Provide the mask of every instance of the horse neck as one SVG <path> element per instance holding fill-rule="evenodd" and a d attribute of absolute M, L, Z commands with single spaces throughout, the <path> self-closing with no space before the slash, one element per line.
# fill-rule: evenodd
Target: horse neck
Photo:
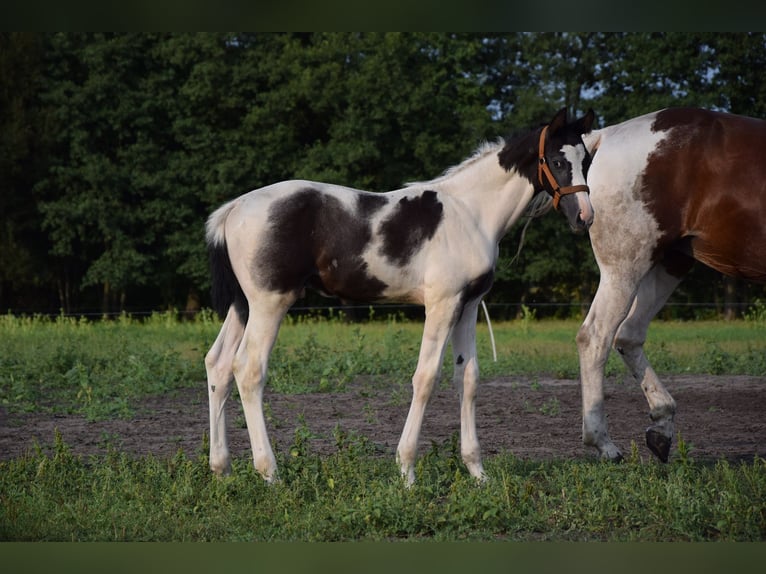
<path fill-rule="evenodd" d="M 464 208 L 496 243 L 500 240 L 525 211 L 534 194 L 533 187 L 527 179 L 521 176 L 514 170 L 507 172 L 499 165 L 497 155 L 499 148 L 486 152 L 478 158 L 473 158 L 441 178 L 434 180 L 433 185 L 437 190 L 454 198 Z"/>

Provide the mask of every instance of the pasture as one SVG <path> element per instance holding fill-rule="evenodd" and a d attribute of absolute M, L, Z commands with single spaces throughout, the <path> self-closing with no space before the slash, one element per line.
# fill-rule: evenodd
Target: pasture
<path fill-rule="evenodd" d="M 650 358 L 678 400 L 677 435 L 669 464 L 658 464 L 641 443 L 648 418 L 644 397 L 614 355 L 607 364 L 607 412 L 620 413 L 611 435 L 625 447 L 628 460 L 620 465 L 602 463 L 580 444 L 578 365 L 574 337 L 580 321 L 538 321 L 528 312 L 523 319 L 495 324 L 498 360 L 493 363 L 486 323 L 476 329 L 482 374 L 476 418 L 489 481 L 477 487 L 460 460 L 457 398 L 451 388 L 449 363 L 427 410 L 420 444 L 415 487 L 405 490 L 393 457 L 411 395 L 409 381 L 416 362 L 422 324 L 395 316 L 358 323 L 345 322 L 340 312 L 329 318 L 288 316 L 274 349 L 265 399 L 268 422 L 282 481 L 267 487 L 253 469 L 236 391 L 231 401 L 233 475 L 220 480 L 210 474 L 207 461 L 207 398 L 203 358 L 221 323 L 205 312 L 192 321 L 179 321 L 174 314 L 158 314 L 141 321 L 125 317 L 107 321 L 0 316 L 0 540 L 269 540 L 292 541 L 379 540 L 764 540 L 766 536 L 766 463 L 762 457 L 766 431 L 762 415 L 766 401 L 766 322 L 760 307 L 740 321 L 655 322 L 646 347 Z"/>

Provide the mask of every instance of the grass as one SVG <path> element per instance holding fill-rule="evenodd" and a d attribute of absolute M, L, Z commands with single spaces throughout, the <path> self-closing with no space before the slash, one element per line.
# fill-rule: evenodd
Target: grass
<path fill-rule="evenodd" d="M 101 459 L 75 457 L 58 437 L 51 456 L 38 453 L 0 464 L 0 540 L 75 541 L 220 541 L 493 540 L 728 541 L 763 540 L 766 533 L 766 460 L 735 465 L 722 461 L 710 467 L 683 458 L 668 465 L 641 462 L 635 454 L 623 465 L 576 461 L 538 463 L 519 460 L 510 455 L 499 455 L 488 460 L 489 481 L 478 486 L 461 465 L 455 440 L 434 447 L 419 461 L 419 482 L 411 489 L 404 488 L 393 462 L 371 456 L 364 440 L 347 440 L 333 456 L 321 457 L 305 451 L 281 458 L 282 482 L 268 487 L 255 473 L 248 459 L 236 459 L 232 476 L 220 480 L 210 475 L 204 455 L 188 456 L 181 452 L 167 460 L 128 457 L 114 451 Z"/>
<path fill-rule="evenodd" d="M 102 457 L 78 458 L 57 435 L 52 446 L 0 464 L 0 540 L 322 541 L 365 540 L 660 540 L 664 541 L 759 540 L 766 539 L 766 462 L 759 458 L 747 463 L 700 464 L 691 459 L 681 437 L 677 440 L 679 455 L 668 466 L 641 460 L 635 445 L 625 465 L 612 465 L 586 461 L 525 462 L 505 453 L 485 460 L 489 481 L 480 487 L 470 477 L 460 461 L 456 435 L 420 456 L 416 487 L 404 489 L 394 461 L 377 456 L 367 439 L 337 430 L 338 453 L 323 457 L 310 451 L 299 427 L 289 454 L 278 455 L 282 482 L 269 488 L 254 472 L 249 456 L 234 460 L 232 476 L 220 480 L 209 474 L 205 444 L 195 453 L 179 452 L 173 458 L 131 457 L 114 450 Z M 139 321 L 125 317 L 109 322 L 89 322 L 61 317 L 52 319 L 0 316 L 0 404 L 10 412 L 76 413 L 92 420 L 132 416 L 142 397 L 202 384 L 205 375 L 202 359 L 220 324 L 208 314 L 184 323 L 167 313 Z M 416 361 L 422 324 L 391 318 L 358 325 L 337 319 L 290 318 L 285 323 L 273 354 L 270 383 L 276 392 L 335 392 L 357 377 L 373 374 L 407 385 Z M 660 373 L 734 373 L 766 376 L 766 330 L 760 318 L 739 321 L 656 322 L 651 328 L 647 351 Z M 478 344 L 483 377 L 534 375 L 577 378 L 577 357 L 574 340 L 580 322 L 526 320 L 494 324 L 499 360 L 493 363 L 486 325 L 478 325 Z M 625 376 L 618 357 L 609 358 L 608 373 Z M 553 413 L 559 406 L 552 402 L 541 407 Z"/>
<path fill-rule="evenodd" d="M 87 321 L 63 317 L 53 318 L 0 316 L 0 405 L 12 412 L 78 413 L 91 420 L 115 417 L 130 418 L 142 397 L 175 391 L 186 386 L 199 385 L 205 378 L 203 359 L 221 324 L 205 312 L 195 320 L 181 322 L 172 314 L 158 314 L 141 321 L 123 316 L 113 321 Z M 400 386 L 408 384 L 416 363 L 423 324 L 391 318 L 360 324 L 347 323 L 339 316 L 329 319 L 287 317 L 270 359 L 269 384 L 273 391 L 284 393 L 338 391 L 358 376 L 371 375 L 383 376 Z M 766 331 L 761 320 L 733 321 L 656 322 L 652 325 L 646 347 L 648 356 L 660 374 L 740 374 L 766 376 Z M 477 324 L 477 341 L 482 378 L 545 375 L 576 379 L 580 373 L 574 340 L 580 321 L 534 320 L 526 319 L 494 324 L 498 358 L 494 363 L 486 323 Z M 626 370 L 614 352 L 607 363 L 607 375 L 626 378 Z M 451 358 L 447 352 L 444 373 L 449 374 Z"/>
<path fill-rule="evenodd" d="M 92 420 L 117 416 L 129 418 L 137 401 L 145 396 L 172 391 L 205 377 L 198 364 L 214 325 L 205 319 L 181 326 L 173 315 L 156 315 L 144 322 L 139 322 L 124 316 L 114 321 L 89 322 L 81 319 L 0 316 L 0 339 L 4 342 L 0 351 L 0 405 L 14 412 L 78 413 Z"/>

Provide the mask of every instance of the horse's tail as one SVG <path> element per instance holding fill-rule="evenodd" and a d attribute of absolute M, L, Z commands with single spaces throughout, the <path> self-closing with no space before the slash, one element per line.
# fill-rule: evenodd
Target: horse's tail
<path fill-rule="evenodd" d="M 224 205 L 211 214 L 207 221 L 206 228 L 206 235 L 212 280 L 211 293 L 213 308 L 221 318 L 225 318 L 229 309 L 233 304 L 243 323 L 247 324 L 248 312 L 248 306 L 246 298 L 232 267 L 225 234 L 225 222 L 236 202 L 232 201 Z"/>

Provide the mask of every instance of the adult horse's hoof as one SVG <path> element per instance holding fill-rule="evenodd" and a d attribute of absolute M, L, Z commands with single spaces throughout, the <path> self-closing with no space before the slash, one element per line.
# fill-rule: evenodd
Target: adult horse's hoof
<path fill-rule="evenodd" d="M 664 463 L 668 462 L 671 444 L 671 438 L 663 434 L 651 427 L 649 427 L 646 432 L 646 443 L 651 452 L 656 456 Z"/>

